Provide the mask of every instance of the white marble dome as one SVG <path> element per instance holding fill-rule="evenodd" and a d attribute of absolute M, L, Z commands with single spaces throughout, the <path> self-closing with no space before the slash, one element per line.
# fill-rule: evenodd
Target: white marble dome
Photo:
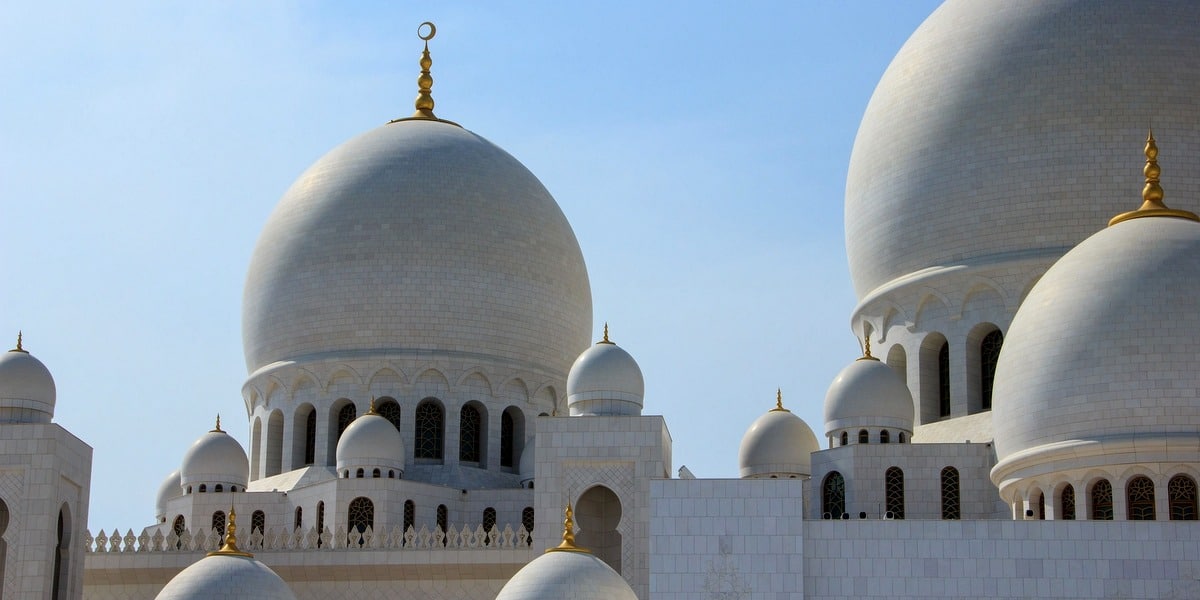
<path fill-rule="evenodd" d="M 743 436 L 739 450 L 739 473 L 741 478 L 766 477 L 789 478 L 794 477 L 807 477 L 811 475 L 811 454 L 820 450 L 820 445 L 811 428 L 800 418 L 780 405 L 755 420 Z"/>
<path fill-rule="evenodd" d="M 570 369 L 567 381 L 567 402 L 571 416 L 592 415 L 640 415 L 643 407 L 644 381 L 640 367 L 630 354 L 609 340 L 606 327 L 605 338 L 579 355 Z"/>
<path fill-rule="evenodd" d="M 608 565 L 591 553 L 572 551 L 550 551 L 533 560 L 521 569 L 506 583 L 495 600 L 637 600 L 637 596 L 626 581 Z"/>
<path fill-rule="evenodd" d="M 236 486 L 239 491 L 245 489 L 249 475 L 249 464 L 246 453 L 238 441 L 221 429 L 217 428 L 208 432 L 195 441 L 185 453 L 180 470 L 180 485 L 185 488 L 206 485 L 208 492 L 215 492 L 214 485 L 223 485 L 224 491 L 231 491 L 228 486 Z"/>
<path fill-rule="evenodd" d="M 156 520 L 160 522 L 164 522 L 166 517 L 166 511 L 168 500 L 182 495 L 183 491 L 181 485 L 181 471 L 177 469 L 171 472 L 161 483 L 156 496 L 155 513 Z"/>
<path fill-rule="evenodd" d="M 997 485 L 1013 477 L 1080 467 L 1132 463 L 1200 461 L 1197 437 L 1200 433 L 1200 369 L 1195 368 L 1195 357 L 1200 347 L 1200 223 L 1172 217 L 1147 217 L 1120 222 L 1093 235 L 1054 264 L 1032 290 L 1014 318 L 996 367 L 993 410 L 996 450 L 999 462 L 991 474 Z"/>
<path fill-rule="evenodd" d="M 23 349 L 18 341 L 18 348 L 0 354 L 0 421 L 49 423 L 53 417 L 56 399 L 56 387 L 52 376 L 43 363 Z"/>
<path fill-rule="evenodd" d="M 871 98 L 857 134 L 848 171 L 845 212 L 848 259 L 859 300 L 903 277 L 918 278 L 940 269 L 1058 257 L 1106 224 L 1109 217 L 1127 208 L 1128 191 L 1140 187 L 1136 172 L 1126 168 L 1137 156 L 1130 141 L 1139 141 L 1150 124 L 1181 153 L 1163 168 L 1171 175 L 1171 198 L 1200 198 L 1200 162 L 1192 150 L 1200 148 L 1200 121 L 1196 117 L 1200 85 L 1200 61 L 1180 58 L 1200 55 L 1200 2 L 1172 2 L 1149 5 L 1121 0 L 950 0 L 935 11 L 907 41 L 886 71 Z"/>
<path fill-rule="evenodd" d="M 362 468 L 368 471 L 375 468 L 386 470 L 393 470 L 403 474 L 406 455 L 401 435 L 390 421 L 372 410 L 356 418 L 343 432 L 336 446 L 336 467 L 339 473 L 347 469 L 351 471 Z"/>
<path fill-rule="evenodd" d="M 522 451 L 519 462 L 519 482 L 522 487 L 530 487 L 533 483 L 535 478 L 536 456 L 536 437 L 527 440 Z"/>
<path fill-rule="evenodd" d="M 572 358 L 587 346 L 591 323 L 591 296 L 585 264 L 576 237 L 558 205 L 536 177 L 508 153 L 468 130 L 442 121 L 416 120 L 386 124 L 346 142 L 316 161 L 286 192 L 265 225 L 251 259 L 243 300 L 243 343 L 248 370 L 252 373 L 271 363 L 341 357 L 443 353 L 470 360 L 502 358 L 526 367 L 565 373 Z"/>
<path fill-rule="evenodd" d="M 210 554 L 189 566 L 172 578 L 156 597 L 156 600 L 296 600 L 295 596 L 285 582 L 271 569 L 253 557 L 225 554 Z"/>
<path fill-rule="evenodd" d="M 904 382 L 891 367 L 876 359 L 864 357 L 857 360 L 846 367 L 836 376 L 826 394 L 824 409 L 826 436 L 840 430 L 859 429 L 886 429 L 911 433 L 913 428 L 915 411 L 912 395 Z"/>

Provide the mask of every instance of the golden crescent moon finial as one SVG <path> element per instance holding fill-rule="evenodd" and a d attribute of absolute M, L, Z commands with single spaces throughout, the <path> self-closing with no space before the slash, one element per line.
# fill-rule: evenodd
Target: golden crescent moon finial
<path fill-rule="evenodd" d="M 426 42 L 434 38 L 436 34 L 436 26 L 431 22 L 427 21 L 419 24 L 417 33 L 419 38 Z M 422 30 L 426 28 L 428 25 L 428 34 L 422 34 Z"/>

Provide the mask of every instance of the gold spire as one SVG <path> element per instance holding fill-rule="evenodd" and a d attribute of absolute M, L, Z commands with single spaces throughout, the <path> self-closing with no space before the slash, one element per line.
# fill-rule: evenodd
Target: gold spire
<path fill-rule="evenodd" d="M 776 407 L 769 412 L 789 412 L 791 411 L 783 407 L 781 389 L 777 387 Z"/>
<path fill-rule="evenodd" d="M 1112 218 L 1109 222 L 1109 226 L 1128 220 L 1144 217 L 1161 216 L 1184 218 L 1194 221 L 1200 221 L 1200 217 L 1192 212 L 1168 208 L 1163 202 L 1164 193 L 1159 180 L 1161 169 L 1157 162 L 1158 149 L 1151 129 L 1148 134 L 1144 150 L 1146 161 L 1144 169 L 1145 185 L 1142 193 L 1143 203 L 1138 209 L 1120 214 Z"/>
<path fill-rule="evenodd" d="M 23 349 L 22 342 L 23 336 L 23 332 L 19 330 L 15 349 L 10 350 L 10 352 L 29 353 Z"/>
<path fill-rule="evenodd" d="M 418 89 L 418 94 L 414 102 L 415 111 L 410 117 L 391 120 L 390 123 L 413 120 L 431 120 L 443 122 L 457 126 L 457 123 L 438 118 L 433 111 L 435 104 L 431 94 L 433 80 L 430 69 L 432 65 L 432 61 L 429 50 L 428 41 L 434 38 L 436 34 L 436 26 L 431 22 L 426 21 L 420 24 L 417 31 L 419 37 L 424 43 L 424 48 L 419 63 L 421 70 L 417 79 Z"/>
<path fill-rule="evenodd" d="M 863 339 L 864 341 L 864 355 L 856 360 L 864 360 L 879 361 L 871 354 L 870 337 L 870 330 L 865 322 L 863 327 L 864 335 Z"/>
<path fill-rule="evenodd" d="M 220 416 L 219 413 L 216 416 L 216 421 L 214 430 L 209 431 L 212 432 L 225 433 L 221 428 Z"/>
<path fill-rule="evenodd" d="M 236 528 L 236 513 L 232 505 L 229 512 L 229 520 L 223 545 L 219 550 L 207 553 L 207 556 L 225 555 L 228 556 L 237 556 L 251 558 L 253 554 L 242 551 L 237 547 Z"/>
<path fill-rule="evenodd" d="M 597 344 L 602 344 L 615 345 L 609 338 L 609 329 L 608 324 L 609 323 L 605 322 L 603 332 L 603 339 Z"/>
<path fill-rule="evenodd" d="M 368 410 L 365 414 L 368 415 L 374 415 L 378 414 L 375 409 L 375 398 L 372 394 Z"/>
<path fill-rule="evenodd" d="M 556 547 L 547 549 L 546 552 L 572 552 L 591 553 L 586 549 L 575 546 L 573 511 L 570 502 L 568 502 L 565 510 L 564 529 L 561 543 Z"/>

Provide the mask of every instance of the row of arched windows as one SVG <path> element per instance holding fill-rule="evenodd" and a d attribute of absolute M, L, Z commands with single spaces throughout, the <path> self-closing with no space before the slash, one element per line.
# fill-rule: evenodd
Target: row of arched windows
<path fill-rule="evenodd" d="M 423 462 L 437 462 L 444 460 L 445 448 L 446 415 L 442 402 L 430 396 L 418 403 L 413 414 L 413 459 Z M 486 407 L 480 402 L 470 401 L 459 410 L 458 461 L 486 468 L 488 443 L 488 420 Z M 283 423 L 281 413 L 277 411 L 267 418 L 266 453 L 260 453 L 263 431 L 261 419 L 256 419 L 252 429 L 252 451 L 255 475 L 263 477 L 275 475 L 282 471 Z M 318 420 L 315 407 L 305 404 L 297 411 L 295 420 L 296 430 L 292 454 L 294 468 L 316 464 L 316 452 Z M 524 437 L 524 415 L 520 408 L 510 405 L 500 414 L 499 466 L 515 469 Z M 331 432 L 328 457 L 331 465 L 334 458 L 333 451 L 344 430 L 359 416 L 355 404 L 343 399 L 334 405 L 330 417 Z M 401 406 L 395 399 L 385 397 L 376 402 L 375 411 L 403 433 Z"/>
<path fill-rule="evenodd" d="M 1167 520 L 1198 520 L 1198 490 L 1196 481 L 1189 476 L 1180 474 L 1172 477 L 1167 484 Z M 1126 520 L 1157 520 L 1156 491 L 1154 481 L 1145 476 L 1136 476 L 1128 481 L 1125 487 Z M 1113 500 L 1114 488 L 1107 479 L 1099 479 L 1091 484 L 1087 492 L 1087 512 L 1089 520 L 1113 520 L 1115 516 Z M 1075 488 L 1068 483 L 1059 494 L 1058 519 L 1073 520 L 1077 518 Z M 1026 512 L 1028 518 L 1046 519 L 1046 501 L 1044 493 L 1039 493 L 1035 503 Z"/>
<path fill-rule="evenodd" d="M 879 432 L 878 443 L 883 444 L 887 444 L 891 443 L 891 435 L 889 430 L 884 429 Z M 870 443 L 870 434 L 868 430 L 863 429 L 858 432 L 858 444 L 866 444 Z M 848 432 L 842 431 L 840 438 L 840 445 L 843 446 L 849 445 L 850 438 Z M 903 444 L 907 443 L 906 433 L 902 431 L 897 433 L 897 443 Z"/>
<path fill-rule="evenodd" d="M 201 484 L 195 488 L 198 493 L 208 493 L 208 488 L 207 484 Z M 214 484 L 213 493 L 221 493 L 225 491 L 223 484 Z M 229 492 L 234 493 L 239 491 L 237 485 L 229 485 Z M 186 493 L 189 494 L 193 493 L 193 486 L 190 485 L 186 487 Z"/>
<path fill-rule="evenodd" d="M 376 468 L 371 471 L 370 478 L 381 478 L 384 476 L 384 472 L 380 468 Z M 368 476 L 364 468 L 358 468 L 355 472 L 355 478 L 364 478 Z M 393 479 L 397 478 L 397 474 L 395 470 L 390 469 L 386 471 L 386 477 L 389 479 Z M 343 478 L 350 478 L 350 469 L 344 469 L 342 475 Z"/>
<path fill-rule="evenodd" d="M 935 332 L 929 334 L 922 343 L 920 356 L 921 372 L 921 418 L 923 422 L 951 416 L 952 409 L 951 394 L 951 360 L 950 345 L 943 334 Z M 975 329 L 988 332 L 981 335 L 974 332 L 966 338 L 969 345 L 967 369 L 970 375 L 968 386 L 972 399 L 968 408 L 969 413 L 991 410 L 996 366 L 1005 335 L 991 324 L 983 324 Z M 888 365 L 902 371 L 908 367 L 902 346 L 894 346 L 888 357 Z"/>
<path fill-rule="evenodd" d="M 822 483 L 821 508 L 823 518 L 848 518 L 845 494 L 845 479 L 838 471 L 827 473 Z M 884 476 L 884 517 L 891 519 L 905 519 L 905 479 L 903 469 L 893 466 L 886 470 Z M 948 466 L 941 471 L 941 511 L 943 519 L 961 519 L 959 472 L 954 467 Z M 864 518 L 867 513 L 860 513 Z"/>

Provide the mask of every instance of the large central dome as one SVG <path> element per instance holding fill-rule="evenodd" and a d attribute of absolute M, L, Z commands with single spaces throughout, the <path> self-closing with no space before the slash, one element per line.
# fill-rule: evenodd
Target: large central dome
<path fill-rule="evenodd" d="M 1127 208 L 1121 202 L 1141 183 L 1128 165 L 1138 160 L 1136 145 L 1151 125 L 1163 140 L 1171 140 L 1172 156 L 1194 158 L 1200 148 L 1200 127 L 1197 120 L 1200 73 L 1200 2 L 1139 3 L 1116 0 L 949 0 L 927 19 L 900 50 L 878 85 L 862 121 L 849 165 L 845 213 L 848 256 L 859 300 L 899 278 L 934 267 L 987 265 L 1042 258 L 1050 262 L 1106 224 L 1110 216 Z M 1170 193 L 1177 198 L 1200 198 L 1200 161 L 1181 159 L 1162 166 L 1172 175 Z"/>
<path fill-rule="evenodd" d="M 318 160 L 287 191 L 264 227 L 250 265 L 243 302 L 243 342 L 250 374 L 272 363 L 356 356 L 427 353 L 496 358 L 565 374 L 572 360 L 588 345 L 591 328 L 591 296 L 585 265 L 575 235 L 558 205 L 534 175 L 510 155 L 483 138 L 453 124 L 435 120 L 406 120 L 382 126 L 347 142 Z"/>

